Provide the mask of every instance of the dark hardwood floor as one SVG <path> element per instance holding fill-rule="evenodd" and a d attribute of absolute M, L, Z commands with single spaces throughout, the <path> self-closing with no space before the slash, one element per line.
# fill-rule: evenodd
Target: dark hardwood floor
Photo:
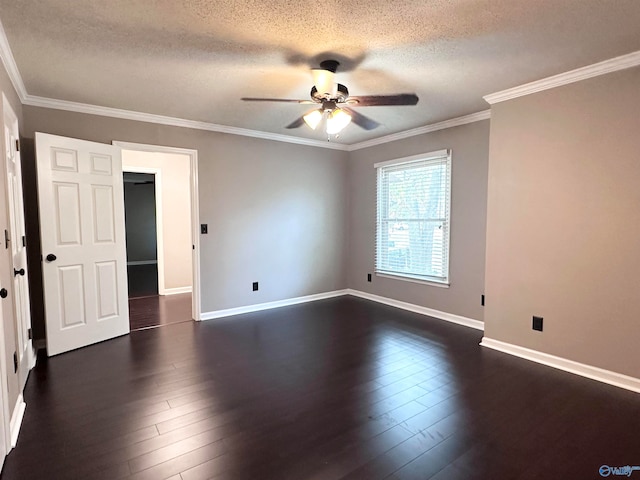
<path fill-rule="evenodd" d="M 521 479 L 597 479 L 599 466 L 640 465 L 640 395 L 479 347 L 481 332 L 351 297 L 342 297 L 215 321 L 182 323 L 140 332 L 48 359 L 42 356 L 31 374 L 25 392 L 27 408 L 17 448 L 7 458 L 2 479 L 119 479 L 139 480 L 256 479 L 298 480 L 361 479 Z"/>
<path fill-rule="evenodd" d="M 161 296 L 157 295 L 129 299 L 129 310 L 130 326 L 131 330 L 137 330 L 154 327 L 183 322 L 192 320 L 192 293 L 184 293 L 186 294 L 165 295 Z"/>

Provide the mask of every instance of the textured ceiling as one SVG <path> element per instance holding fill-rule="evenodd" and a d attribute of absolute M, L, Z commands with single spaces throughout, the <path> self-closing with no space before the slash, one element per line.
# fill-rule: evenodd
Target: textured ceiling
<path fill-rule="evenodd" d="M 305 127 L 290 131 L 282 128 L 310 109 L 308 105 L 267 103 L 251 104 L 240 101 L 243 96 L 296 98 L 307 99 L 312 83 L 309 68 L 318 66 L 320 59 L 335 58 L 343 62 L 336 79 L 348 87 L 352 96 L 414 92 L 421 98 L 415 107 L 362 107 L 358 110 L 383 124 L 369 133 L 351 124 L 336 141 L 349 144 L 488 109 L 484 95 L 634 51 L 640 50 L 640 0 L 344 0 L 338 1 L 274 0 L 269 2 L 225 0 L 0 0 L 0 17 L 28 94 L 321 140 L 324 136 Z"/>

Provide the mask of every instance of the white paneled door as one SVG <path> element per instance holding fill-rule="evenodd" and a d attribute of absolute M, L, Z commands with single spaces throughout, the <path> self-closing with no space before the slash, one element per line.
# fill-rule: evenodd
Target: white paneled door
<path fill-rule="evenodd" d="M 5 154 L 9 228 L 7 247 L 11 250 L 13 285 L 13 293 L 15 320 L 16 369 L 20 391 L 24 388 L 30 370 L 35 363 L 35 354 L 30 336 L 31 324 L 30 299 L 28 277 L 25 223 L 21 165 L 19 146 L 19 137 L 18 120 L 7 101 L 3 97 L 3 108 L 4 116 L 3 121 Z"/>
<path fill-rule="evenodd" d="M 123 187 L 120 147 L 39 133 L 35 134 L 36 147 L 45 304 L 47 351 L 50 356 L 129 333 Z"/>

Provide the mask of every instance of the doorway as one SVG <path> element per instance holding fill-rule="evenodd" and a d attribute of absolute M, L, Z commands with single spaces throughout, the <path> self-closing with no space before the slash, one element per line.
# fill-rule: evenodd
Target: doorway
<path fill-rule="evenodd" d="M 123 171 L 127 264 L 128 294 L 130 299 L 158 295 L 158 240 L 156 198 L 156 173 L 142 173 L 127 171 Z"/>
<path fill-rule="evenodd" d="M 153 328 L 168 324 L 194 320 L 199 320 L 200 308 L 198 289 L 193 287 L 199 284 L 199 263 L 196 258 L 198 249 L 197 210 L 197 152 L 193 150 L 118 142 L 112 142 L 121 148 L 125 197 L 125 207 L 127 231 L 127 267 L 129 282 L 129 309 L 131 330 Z"/>

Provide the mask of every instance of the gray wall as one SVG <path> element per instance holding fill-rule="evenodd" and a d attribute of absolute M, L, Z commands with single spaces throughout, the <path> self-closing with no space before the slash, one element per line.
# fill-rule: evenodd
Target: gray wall
<path fill-rule="evenodd" d="M 9 228 L 9 221 L 6 198 L 6 166 L 3 152 L 0 164 L 0 231 L 2 235 L 0 242 L 0 287 L 6 288 L 11 293 L 6 299 L 0 300 L 3 316 L 2 326 L 5 339 L 5 363 L 7 372 L 8 394 L 8 410 L 11 417 L 20 392 L 18 378 L 13 369 L 13 354 L 16 350 L 16 334 L 13 303 L 13 281 L 10 250 L 5 248 L 4 239 L 4 230 Z M 0 89 L 5 95 L 18 119 L 21 130 L 23 126 L 22 115 L 22 106 L 1 62 L 0 64 Z M 0 97 L 0 115 L 3 115 L 2 99 Z M 4 149 L 4 139 L 0 144 L 0 148 Z M 2 116 L 0 116 L 0 125 L 2 122 Z M 1 136 L 4 138 L 4 131 Z"/>
<path fill-rule="evenodd" d="M 206 312 L 347 288 L 345 263 L 347 239 L 347 152 L 324 149 L 238 136 L 34 107 L 24 106 L 25 136 L 32 138 L 37 131 L 106 143 L 115 140 L 196 149 L 199 156 L 200 223 L 209 223 L 211 233 L 201 236 L 201 267 L 202 311 Z M 260 282 L 260 290 L 252 293 L 251 284 L 255 281 Z M 27 198 L 31 209 L 34 214 L 34 198 Z M 35 190 L 36 179 L 31 177 L 32 189 Z"/>
<path fill-rule="evenodd" d="M 478 320 L 483 320 L 483 311 L 479 298 L 484 291 L 485 235 L 489 126 L 488 120 L 412 137 L 398 141 L 351 152 L 349 173 L 350 210 L 349 283 L 350 288 L 395 299 Z M 445 288 L 374 276 L 371 283 L 367 282 L 367 273 L 374 273 L 376 202 L 376 172 L 373 165 L 377 162 L 433 151 L 441 149 L 452 149 L 451 237 L 450 242 L 450 288 Z"/>
<path fill-rule="evenodd" d="M 492 109 L 489 176 L 485 329 L 488 337 L 640 378 L 640 129 L 640 67 L 591 79 L 497 104 Z M 544 316 L 544 333 L 536 332 L 531 329 L 532 315 Z"/>

